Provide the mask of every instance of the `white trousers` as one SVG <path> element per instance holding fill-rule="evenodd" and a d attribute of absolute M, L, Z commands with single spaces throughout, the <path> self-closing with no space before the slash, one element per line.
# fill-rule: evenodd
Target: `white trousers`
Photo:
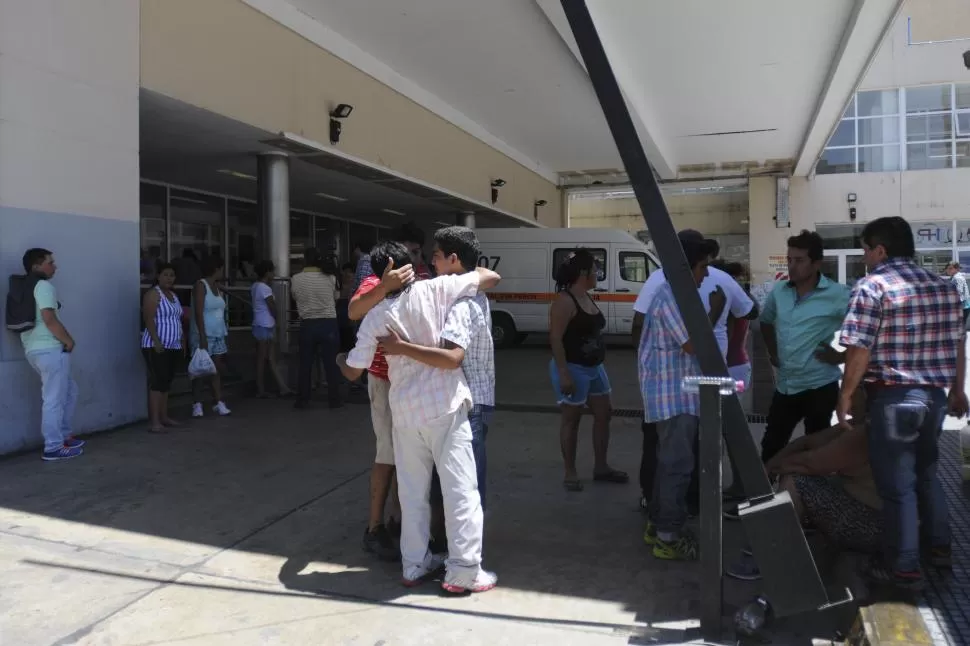
<path fill-rule="evenodd" d="M 400 543 L 404 577 L 414 578 L 424 573 L 431 561 L 429 549 L 431 510 L 429 499 L 433 466 L 437 467 L 442 493 L 449 552 L 446 567 L 450 574 L 476 576 L 481 567 L 482 553 L 483 516 L 477 482 L 476 468 L 471 444 L 472 433 L 467 414 L 467 405 L 460 409 L 425 424 L 420 428 L 406 428 L 398 425 L 398 420 L 394 419 L 393 440 L 400 502 L 402 511 L 402 530 Z"/>

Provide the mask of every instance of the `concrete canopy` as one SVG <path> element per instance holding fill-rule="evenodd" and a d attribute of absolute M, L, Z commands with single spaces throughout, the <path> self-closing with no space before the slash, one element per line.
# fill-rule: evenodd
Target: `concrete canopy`
<path fill-rule="evenodd" d="M 588 0 L 589 8 L 638 127 L 647 154 L 661 179 L 781 172 L 809 175 L 825 142 L 899 10 L 902 0 L 816 0 L 812 2 L 673 0 Z M 575 49 L 559 0 L 290 0 L 288 4 L 326 27 L 327 35 L 319 44 L 545 176 L 579 171 L 588 174 L 616 172 L 621 163 Z M 279 0 L 245 0 L 268 15 L 283 15 Z"/>

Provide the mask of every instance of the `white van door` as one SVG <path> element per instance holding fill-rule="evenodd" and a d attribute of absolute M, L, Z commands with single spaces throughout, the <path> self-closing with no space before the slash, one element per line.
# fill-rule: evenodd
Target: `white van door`
<path fill-rule="evenodd" d="M 643 246 L 639 247 L 630 245 L 612 244 L 610 251 L 610 260 L 612 267 L 612 288 L 608 298 L 611 302 L 611 325 L 608 326 L 612 334 L 630 335 L 632 331 L 633 313 L 633 306 L 642 286 L 651 272 L 658 268 Z"/>

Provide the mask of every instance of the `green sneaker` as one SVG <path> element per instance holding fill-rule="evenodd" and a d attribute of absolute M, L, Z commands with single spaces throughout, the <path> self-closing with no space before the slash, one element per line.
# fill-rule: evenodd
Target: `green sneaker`
<path fill-rule="evenodd" d="M 656 545 L 658 540 L 655 526 L 648 520 L 643 534 L 643 541 L 646 545 L 651 546 Z"/>
<path fill-rule="evenodd" d="M 684 531 L 676 540 L 670 542 L 664 541 L 658 537 L 655 540 L 652 551 L 655 558 L 666 560 L 675 560 L 694 561 L 698 559 L 699 551 L 699 546 L 696 537 Z"/>

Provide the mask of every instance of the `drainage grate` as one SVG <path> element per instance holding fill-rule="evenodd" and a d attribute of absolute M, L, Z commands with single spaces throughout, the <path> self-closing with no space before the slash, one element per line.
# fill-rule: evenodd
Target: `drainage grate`
<path fill-rule="evenodd" d="M 956 646 L 970 643 L 970 503 L 961 474 L 962 456 L 959 431 L 945 431 L 940 439 L 938 474 L 948 501 L 953 552 L 953 569 L 951 574 L 928 569 L 926 573 L 929 585 L 923 594 L 920 605 L 920 611 L 935 643 Z"/>
<path fill-rule="evenodd" d="M 511 412 L 534 413 L 541 413 L 558 414 L 560 410 L 559 406 L 544 404 L 530 404 L 500 403 L 496 405 L 496 410 Z M 613 417 L 624 418 L 642 418 L 643 414 L 643 409 L 630 408 L 614 408 L 612 412 Z M 747 420 L 749 424 L 762 424 L 766 423 L 766 416 L 759 414 L 747 414 Z M 584 414 L 591 414 L 588 408 L 584 410 Z"/>

